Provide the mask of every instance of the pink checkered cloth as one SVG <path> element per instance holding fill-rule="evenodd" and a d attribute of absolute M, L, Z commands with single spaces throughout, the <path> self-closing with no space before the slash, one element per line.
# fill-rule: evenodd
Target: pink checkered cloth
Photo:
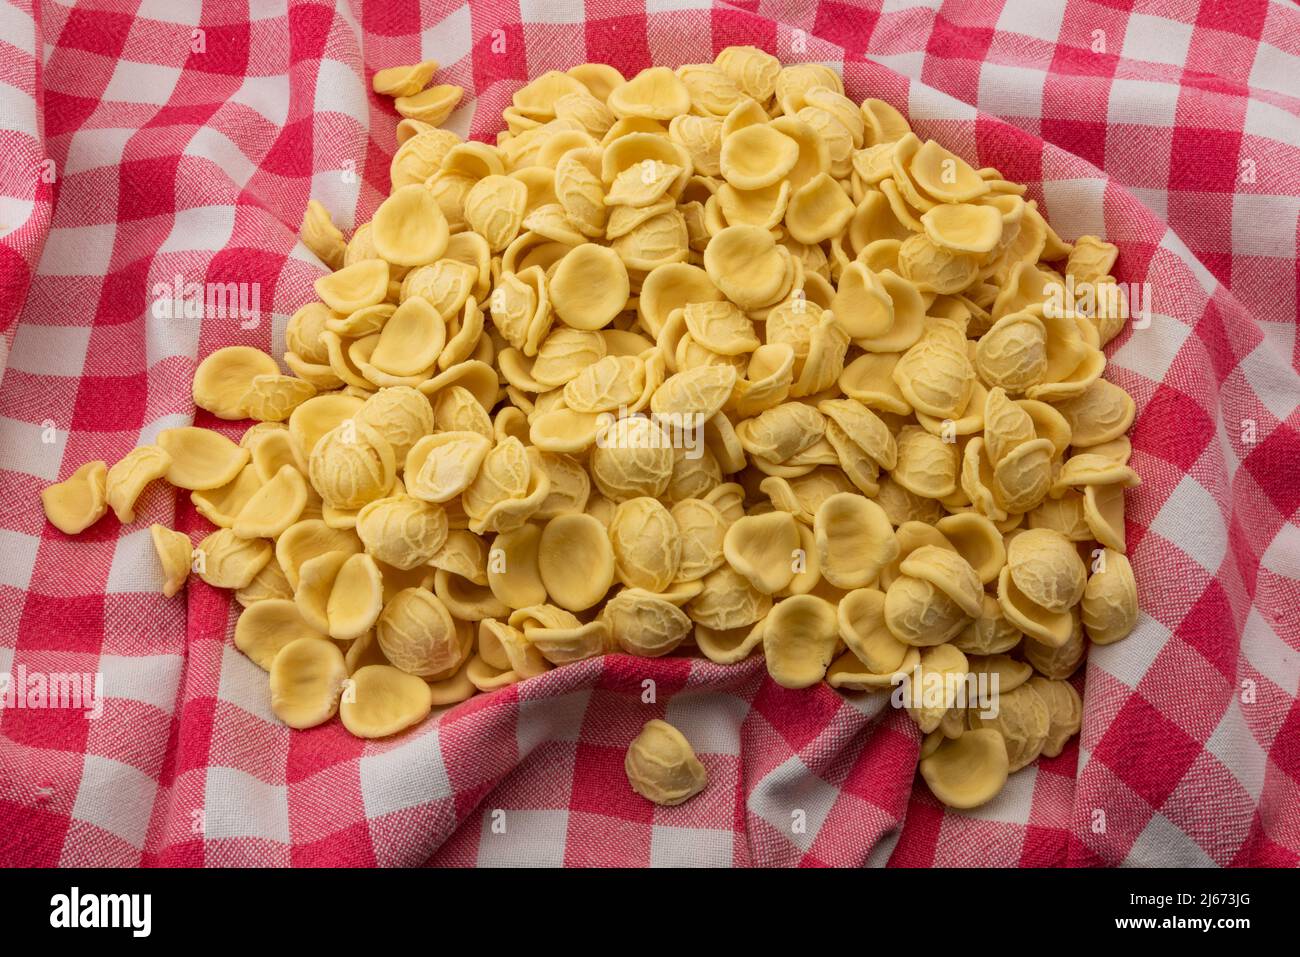
<path fill-rule="evenodd" d="M 1266 0 L 993 0 L 865 3 L 570 0 L 344 3 L 19 2 L 0 13 L 0 672 L 103 674 L 103 713 L 12 707 L 0 714 L 0 863 L 37 865 L 432 864 L 711 865 L 1295 865 L 1300 857 L 1300 526 L 1296 236 L 1300 194 L 1300 10 Z M 1120 245 L 1119 279 L 1153 285 L 1152 325 L 1125 331 L 1109 349 L 1109 376 L 1137 399 L 1133 462 L 1145 482 L 1128 496 L 1128 538 L 1144 614 L 1130 639 L 1089 651 L 1082 736 L 1060 755 L 1016 774 L 996 801 L 970 814 L 942 809 L 915 777 L 919 733 L 881 699 L 776 687 L 757 660 L 729 670 L 700 660 L 608 657 L 571 666 L 459 705 L 397 741 L 359 742 L 337 724 L 293 734 L 270 715 L 265 674 L 232 648 L 236 609 L 228 595 L 193 581 L 184 596 L 164 600 L 146 527 L 156 521 L 201 536 L 207 528 L 183 494 L 151 487 L 130 527 L 110 515 L 75 540 L 44 523 L 37 492 L 92 457 L 110 460 L 195 416 L 188 387 L 196 357 L 233 342 L 280 350 L 287 317 L 308 299 L 323 266 L 295 239 L 307 198 L 318 197 L 344 226 L 366 220 L 386 192 L 396 114 L 368 85 L 375 68 L 435 57 L 443 80 L 472 90 L 449 126 L 490 139 L 513 91 L 541 71 L 596 59 L 624 70 L 702 61 L 734 42 L 841 68 L 849 95 L 881 97 L 908 113 L 918 132 L 1024 183 L 1065 238 L 1096 232 Z M 649 717 L 665 717 L 691 738 L 711 776 L 707 792 L 679 808 L 655 808 L 630 793 L 622 770 L 625 745 Z M 265 320 L 157 318 L 151 305 L 180 275 L 185 282 L 258 283 Z M 201 413 L 197 423 L 237 432 Z"/>

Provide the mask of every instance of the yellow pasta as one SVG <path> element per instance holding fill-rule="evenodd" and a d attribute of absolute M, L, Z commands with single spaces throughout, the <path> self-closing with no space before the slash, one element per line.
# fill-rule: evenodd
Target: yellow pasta
<path fill-rule="evenodd" d="M 656 804 L 674 806 L 683 803 L 706 788 L 708 778 L 706 770 L 697 758 L 691 745 L 680 731 L 666 722 L 657 719 L 648 722 L 629 746 L 626 754 L 625 769 L 630 784 L 637 793 Z"/>
<path fill-rule="evenodd" d="M 194 369 L 194 403 L 226 422 L 252 420 L 238 443 L 208 428 L 170 428 L 111 467 L 93 461 L 41 494 L 52 524 L 76 534 L 111 509 L 129 523 L 142 490 L 158 478 L 189 491 L 197 512 L 217 526 L 193 551 L 185 534 L 151 526 L 168 597 L 195 575 L 237 593 L 236 647 L 270 674 L 272 712 L 293 728 L 332 720 L 364 739 L 399 734 L 439 708 L 603 654 L 690 655 L 727 667 L 761 655 L 771 680 L 793 690 L 825 683 L 849 695 L 911 690 L 900 702 L 923 735 L 919 772 L 939 801 L 960 809 L 984 804 L 1037 755 L 1056 756 L 1081 726 L 1082 704 L 1070 681 L 1090 646 L 1122 640 L 1140 624 L 1138 585 L 1125 553 L 1125 492 L 1139 483 L 1127 434 L 1137 408 L 1106 376 L 1104 347 L 1128 317 L 1122 298 L 1106 295 L 1085 315 L 1058 315 L 1050 291 L 1065 278 L 1114 290 L 1118 248 L 1093 235 L 1062 241 L 1018 185 L 913 132 L 906 117 L 880 99 L 850 100 L 837 73 L 822 64 L 787 65 L 755 47 L 730 46 L 709 63 L 650 68 L 630 78 L 601 63 L 544 73 L 513 94 L 495 142 L 466 142 L 440 126 L 461 100 L 461 87 L 437 82 L 434 61 L 378 70 L 371 83 L 401 114 L 389 194 L 348 236 L 314 200 L 303 215 L 301 241 L 328 269 L 286 328 L 284 364 L 246 345 L 217 348 Z M 675 805 L 704 790 L 708 777 L 684 736 L 663 721 L 649 721 L 626 753 L 628 784 L 652 802 Z M 952 688 L 991 689 L 978 702 L 957 699 Z"/>

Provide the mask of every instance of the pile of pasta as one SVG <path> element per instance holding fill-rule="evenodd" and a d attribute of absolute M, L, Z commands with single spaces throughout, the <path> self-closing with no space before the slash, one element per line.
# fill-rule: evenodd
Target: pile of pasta
<path fill-rule="evenodd" d="M 940 801 L 967 808 L 992 798 L 1012 771 L 1060 750 L 1080 726 L 1081 701 L 1070 682 L 1087 645 L 1125 638 L 1137 620 L 1136 582 L 1124 554 L 1124 489 L 1139 483 L 1128 462 L 1134 401 L 1104 377 L 1103 347 L 1127 320 L 1122 296 L 1097 295 L 1088 309 L 1052 309 L 1054 283 L 1114 290 L 1115 247 L 1094 236 L 1064 242 L 1018 185 L 914 134 L 900 112 L 880 100 L 850 101 L 837 74 L 821 64 L 785 65 L 754 47 L 728 47 L 710 64 L 648 68 L 629 80 L 601 63 L 541 75 L 515 93 L 494 146 L 438 128 L 461 98 L 459 87 L 429 85 L 436 63 L 388 69 L 373 78 L 402 113 L 388 199 L 347 238 L 313 200 L 301 239 L 331 270 L 287 325 L 284 365 L 252 347 L 219 348 L 196 367 L 194 402 L 223 420 L 256 420 L 238 443 L 206 428 L 170 428 L 113 466 L 94 461 L 43 494 L 50 521 L 72 534 L 112 509 L 130 523 L 138 493 L 156 478 L 183 489 L 217 529 L 198 543 L 158 524 L 151 528 L 171 596 L 192 573 L 237 597 L 236 646 L 270 674 L 271 710 L 294 729 L 333 719 L 363 738 L 395 734 L 444 706 L 591 656 L 695 654 L 724 665 L 762 654 L 773 681 L 793 690 L 824 682 L 849 692 L 890 691 L 901 678 L 997 679 L 994 706 L 914 699 L 907 708 L 925 736 L 920 771 Z"/>

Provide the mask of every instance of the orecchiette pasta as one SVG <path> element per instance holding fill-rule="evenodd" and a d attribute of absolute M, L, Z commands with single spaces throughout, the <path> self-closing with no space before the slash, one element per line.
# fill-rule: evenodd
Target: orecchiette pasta
<path fill-rule="evenodd" d="M 371 82 L 402 114 L 388 197 L 347 237 L 314 200 L 303 217 L 302 242 L 328 269 L 286 328 L 284 363 L 243 344 L 216 349 L 193 369 L 193 402 L 227 425 L 170 428 L 113 464 L 90 461 L 41 493 L 51 524 L 74 535 L 112 511 L 126 525 L 154 507 L 142 490 L 158 478 L 187 491 L 197 512 L 218 527 L 191 548 L 189 535 L 150 524 L 168 597 L 195 576 L 238 593 L 235 645 L 270 675 L 272 713 L 295 729 L 339 719 L 357 737 L 396 735 L 438 708 L 598 655 L 696 655 L 723 666 L 761 657 L 772 681 L 794 690 L 825 683 L 848 694 L 910 688 L 902 703 L 924 737 L 919 770 L 937 799 L 958 809 L 981 805 L 1037 755 L 1056 756 L 1080 727 L 1083 707 L 1071 680 L 1089 646 L 1122 640 L 1139 624 L 1138 586 L 1125 552 L 1125 491 L 1140 481 L 1130 461 L 1134 400 L 1104 377 L 1104 345 L 1123 329 L 1124 303 L 1060 316 L 1050 294 L 1057 281 L 1113 285 L 1118 248 L 1093 235 L 1062 241 L 1021 187 L 914 133 L 904 115 L 880 99 L 850 100 L 837 73 L 817 63 L 786 66 L 755 47 L 729 46 L 707 63 L 646 69 L 631 79 L 600 63 L 544 73 L 513 94 L 495 143 L 467 142 L 440 126 L 461 99 L 460 87 L 430 84 L 439 66 L 431 61 L 378 71 Z M 706 788 L 706 770 L 678 730 L 653 719 L 627 749 L 627 780 L 641 796 L 673 806 Z M 962 688 L 990 689 L 974 702 L 954 696 Z M 255 419 L 237 443 L 228 423 Z"/>

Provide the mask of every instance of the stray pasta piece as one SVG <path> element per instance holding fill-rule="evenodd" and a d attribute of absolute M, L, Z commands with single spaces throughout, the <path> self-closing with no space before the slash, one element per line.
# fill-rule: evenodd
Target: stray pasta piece
<path fill-rule="evenodd" d="M 626 775 L 633 790 L 650 801 L 663 806 L 675 806 L 683 803 L 704 790 L 708 781 L 707 771 L 697 758 L 689 742 L 679 730 L 663 720 L 655 719 L 646 723 L 627 751 L 625 761 Z"/>
<path fill-rule="evenodd" d="M 156 523 L 150 526 L 151 539 L 163 571 L 164 578 L 163 593 L 168 599 L 173 596 L 183 587 L 190 572 L 193 549 L 189 537 L 181 532 L 172 530 Z"/>
<path fill-rule="evenodd" d="M 424 89 L 431 80 L 439 65 L 436 61 L 431 60 L 411 65 L 390 67 L 376 71 L 371 80 L 373 90 L 380 94 L 395 97 L 412 96 Z"/>
<path fill-rule="evenodd" d="M 465 91 L 437 80 L 434 61 L 388 67 L 370 78 L 401 116 L 388 189 L 369 220 L 346 233 L 314 199 L 304 212 L 300 240 L 328 269 L 286 327 L 284 361 L 242 344 L 213 349 L 194 369 L 193 400 L 222 424 L 168 429 L 112 466 L 92 461 L 41 494 L 51 524 L 74 535 L 110 509 L 131 523 L 143 488 L 163 478 L 215 526 L 198 544 L 158 524 L 150 529 L 170 597 L 194 575 L 237 594 L 236 647 L 270 675 L 273 714 L 295 729 L 332 720 L 363 739 L 396 735 L 442 708 L 605 654 L 700 657 L 700 668 L 762 663 L 769 679 L 796 694 L 824 683 L 844 694 L 884 694 L 908 684 L 902 705 L 922 736 L 919 771 L 937 800 L 959 809 L 991 801 L 1016 769 L 1061 754 L 1081 726 L 1083 703 L 1071 682 L 1090 649 L 1140 631 L 1139 585 L 1126 554 L 1126 495 L 1141 482 L 1128 433 L 1138 409 L 1106 375 L 1105 345 L 1124 332 L 1129 310 L 1116 274 L 1121 250 L 1095 235 L 1062 240 L 1021 186 L 912 131 L 905 115 L 881 99 L 850 100 L 839 74 L 820 64 L 787 64 L 752 46 L 727 46 L 710 62 L 652 67 L 628 78 L 603 63 L 545 72 L 513 93 L 494 142 L 468 141 L 442 127 Z M 651 720 L 627 751 L 627 779 L 640 795 L 670 806 L 701 792 L 708 777 L 680 731 Z M 1055 292 L 1067 281 L 1094 287 L 1066 312 Z M 985 689 L 978 701 L 956 698 L 960 688 Z"/>
<path fill-rule="evenodd" d="M 108 469 L 104 461 L 92 461 L 82 465 L 67 479 L 43 490 L 41 496 L 45 514 L 51 523 L 66 534 L 73 535 L 80 533 L 100 519 L 107 512 L 108 504 L 106 487 Z"/>

